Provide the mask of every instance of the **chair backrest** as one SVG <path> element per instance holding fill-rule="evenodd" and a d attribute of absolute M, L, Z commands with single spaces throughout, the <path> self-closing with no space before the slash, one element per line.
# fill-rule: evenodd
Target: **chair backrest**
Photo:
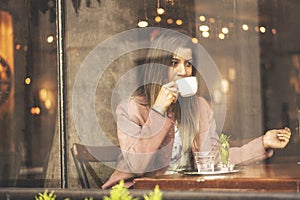
<path fill-rule="evenodd" d="M 72 156 L 74 160 L 75 165 L 78 175 L 82 188 L 90 188 L 90 184 L 88 179 L 87 172 L 89 173 L 94 180 L 98 187 L 101 188 L 101 187 L 103 183 L 93 168 L 90 164 L 90 162 L 112 162 L 117 161 L 118 158 L 121 152 L 121 150 L 115 146 L 88 146 L 76 143 L 74 143 L 71 149 Z M 96 155 L 96 159 L 94 155 Z"/>

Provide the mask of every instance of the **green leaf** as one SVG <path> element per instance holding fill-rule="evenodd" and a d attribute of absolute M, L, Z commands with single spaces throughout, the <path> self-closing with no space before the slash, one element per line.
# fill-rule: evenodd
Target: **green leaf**
<path fill-rule="evenodd" d="M 110 191 L 110 195 L 109 197 L 107 196 L 104 197 L 104 200 L 136 200 L 138 199 L 134 199 L 130 194 L 130 193 L 126 187 L 125 188 L 124 180 L 121 180 L 118 185 L 113 186 L 111 190 Z"/>
<path fill-rule="evenodd" d="M 162 198 L 162 192 L 160 190 L 158 185 L 156 185 L 153 192 L 152 190 L 149 194 L 149 195 L 148 197 L 145 193 L 144 195 L 144 199 L 147 200 L 161 200 Z"/>
<path fill-rule="evenodd" d="M 40 192 L 38 196 L 35 196 L 35 199 L 38 200 L 54 200 L 56 199 L 56 195 L 55 195 L 54 191 L 51 191 L 48 195 L 48 190 L 46 189 L 43 194 L 41 193 Z"/>

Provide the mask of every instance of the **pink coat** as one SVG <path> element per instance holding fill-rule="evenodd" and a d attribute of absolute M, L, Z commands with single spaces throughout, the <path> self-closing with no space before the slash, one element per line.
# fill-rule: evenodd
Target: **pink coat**
<path fill-rule="evenodd" d="M 121 103 L 116 110 L 118 129 L 118 137 L 120 146 L 122 153 L 118 161 L 117 168 L 102 187 L 103 189 L 108 188 L 116 184 L 122 179 L 127 181 L 128 186 L 132 185 L 132 178 L 140 176 L 151 176 L 163 174 L 168 167 L 168 163 L 170 160 L 174 137 L 174 113 L 168 113 L 167 116 L 163 116 L 150 108 L 144 97 L 133 97 L 128 100 Z M 216 132 L 215 121 L 213 117 L 213 113 L 209 105 L 204 98 L 199 97 L 200 130 L 195 139 L 198 147 L 192 145 L 192 151 L 199 151 L 199 147 L 204 148 L 212 147 L 219 138 Z M 230 148 L 230 161 L 236 164 L 243 164 L 264 159 L 272 156 L 273 151 L 266 151 L 263 144 L 261 136 L 240 147 L 236 147 Z"/>

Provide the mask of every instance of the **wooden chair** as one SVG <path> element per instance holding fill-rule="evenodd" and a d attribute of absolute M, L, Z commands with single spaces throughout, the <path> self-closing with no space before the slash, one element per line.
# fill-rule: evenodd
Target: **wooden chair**
<path fill-rule="evenodd" d="M 71 149 L 72 156 L 74 160 L 75 165 L 78 175 L 82 188 L 90 188 L 90 184 L 88 179 L 87 172 L 89 173 L 94 180 L 98 187 L 101 188 L 101 187 L 103 183 L 93 168 L 90 163 L 93 162 L 116 162 L 121 152 L 121 150 L 115 146 L 86 146 L 81 144 L 75 143 L 74 143 Z M 97 158 L 96 158 L 92 155 L 96 155 Z"/>

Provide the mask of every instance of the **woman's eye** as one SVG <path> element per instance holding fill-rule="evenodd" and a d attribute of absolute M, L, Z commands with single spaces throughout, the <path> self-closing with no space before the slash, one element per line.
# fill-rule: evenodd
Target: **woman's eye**
<path fill-rule="evenodd" d="M 171 66 L 173 67 L 177 65 L 178 63 L 178 61 L 171 61 Z"/>
<path fill-rule="evenodd" d="M 190 62 L 186 61 L 185 66 L 191 67 L 192 65 Z"/>

